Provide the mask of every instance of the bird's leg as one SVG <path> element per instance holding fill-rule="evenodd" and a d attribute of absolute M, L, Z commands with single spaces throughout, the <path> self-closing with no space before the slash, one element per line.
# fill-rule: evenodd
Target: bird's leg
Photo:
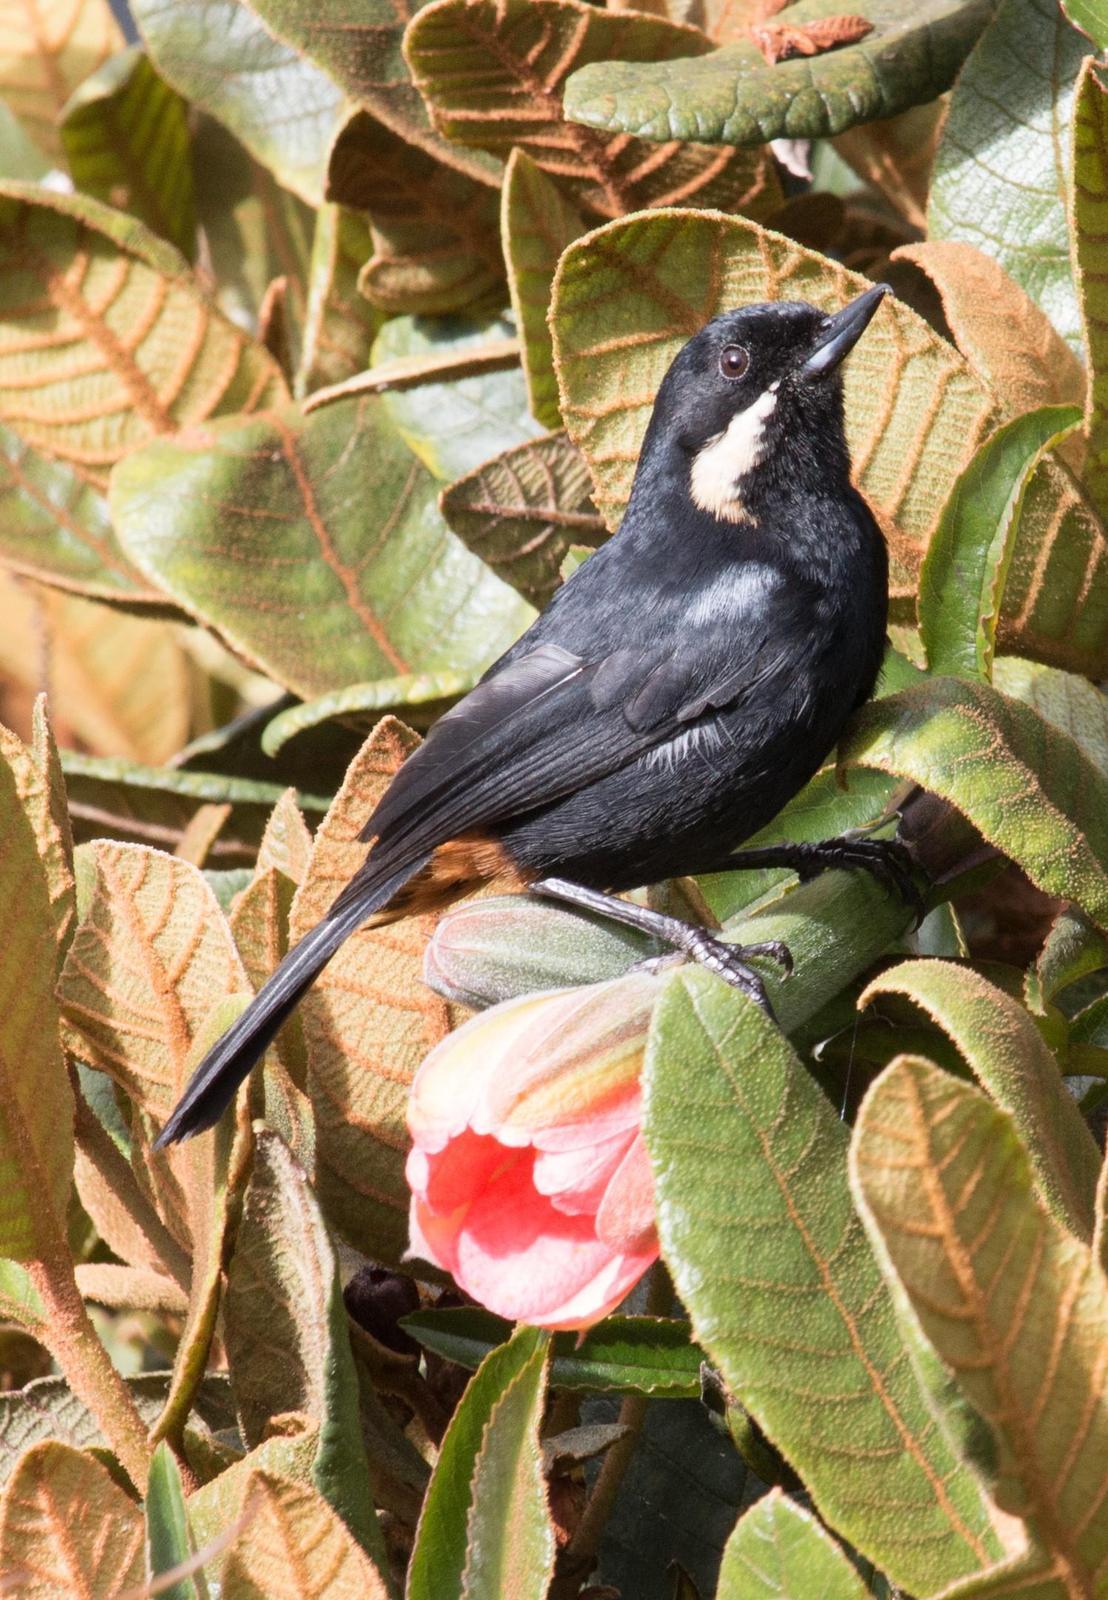
<path fill-rule="evenodd" d="M 884 887 L 896 894 L 916 911 L 917 923 L 922 920 L 926 907 L 916 881 L 916 865 L 908 848 L 901 840 L 872 838 L 850 832 L 837 838 L 818 842 L 792 842 L 760 848 L 741 849 L 721 858 L 714 870 L 723 871 L 768 868 L 787 868 L 796 872 L 802 882 L 831 869 L 860 869 L 868 872 Z"/>
<path fill-rule="evenodd" d="M 776 961 L 788 975 L 792 969 L 792 957 L 787 947 L 777 940 L 747 945 L 729 944 L 701 928 L 664 914 L 563 879 L 548 877 L 529 884 L 530 893 L 570 904 L 632 927 L 666 944 L 720 976 L 729 984 L 750 995 L 772 1019 L 773 1013 L 761 977 L 749 964 L 750 957 L 765 957 Z"/>

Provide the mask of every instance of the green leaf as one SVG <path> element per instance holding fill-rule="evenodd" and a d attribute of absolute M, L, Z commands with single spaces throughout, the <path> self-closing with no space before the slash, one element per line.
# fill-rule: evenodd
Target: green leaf
<path fill-rule="evenodd" d="M 1085 33 L 1101 52 L 1108 48 L 1108 12 L 1105 8 L 1102 0 L 1064 0 L 1063 9 L 1071 22 Z"/>
<path fill-rule="evenodd" d="M 196 226 L 186 104 L 180 95 L 160 79 L 149 61 L 136 46 L 111 58 L 100 70 L 84 82 L 69 101 L 60 127 L 65 156 L 77 189 L 134 216 L 191 260 L 195 250 Z"/>
<path fill-rule="evenodd" d="M 924 1010 L 950 1036 L 978 1080 L 1002 1109 L 1008 1112 L 1030 1160 L 1036 1191 L 1056 1221 L 1086 1241 L 1092 1234 L 1094 1196 L 1101 1162 L 1099 1149 L 1063 1081 L 1058 1064 L 1026 1009 L 975 971 L 943 961 L 905 961 L 888 969 L 869 985 L 858 1001 L 861 1008 L 883 993 L 904 995 Z"/>
<path fill-rule="evenodd" d="M 381 398 L 368 397 L 325 406 L 305 417 L 292 410 L 234 419 L 131 455 L 112 477 L 111 502 L 118 532 L 132 559 L 175 599 L 258 667 L 302 696 L 311 697 L 357 681 L 421 670 L 484 668 L 516 638 L 530 620 L 531 611 L 462 547 L 445 526 L 436 508 L 435 484 L 389 425 Z M 252 585 L 252 605 L 240 603 L 244 580 Z"/>
<path fill-rule="evenodd" d="M 994 663 L 994 687 L 1032 707 L 1044 721 L 1068 735 L 1101 772 L 1108 773 L 1108 696 L 1084 677 L 1017 657 L 1001 657 Z"/>
<path fill-rule="evenodd" d="M 583 456 L 562 432 L 519 444 L 478 466 L 444 490 L 439 503 L 448 524 L 464 543 L 506 582 L 540 610 L 560 585 L 562 562 L 573 544 L 595 547 L 607 539 L 607 527 L 592 505 L 590 472 Z"/>
<path fill-rule="evenodd" d="M 262 749 L 272 757 L 299 734 L 333 718 L 342 719 L 345 724 L 361 726 L 363 720 L 369 719 L 362 731 L 367 734 L 381 713 L 404 707 L 420 707 L 426 717 L 432 718 L 473 687 L 478 680 L 478 672 L 441 671 L 400 675 L 339 689 L 308 702 L 291 706 L 267 723 L 262 736 Z"/>
<path fill-rule="evenodd" d="M 1038 532 L 1032 525 L 1022 538 L 1029 490 L 1034 504 L 1048 483 L 1046 473 L 1058 471 L 1043 458 L 1073 433 L 1081 419 L 1080 409 L 1072 406 L 1049 406 L 1020 416 L 1000 428 L 980 449 L 955 484 L 920 571 L 919 621 L 933 672 L 989 679 L 992 673 L 998 625 L 1016 545 L 1033 548 Z"/>
<path fill-rule="evenodd" d="M 523 363 L 532 415 L 546 428 L 560 429 L 561 418 L 548 317 L 553 281 L 559 258 L 566 247 L 587 230 L 579 211 L 522 148 L 513 149 L 505 171 L 500 220 L 501 235 L 513 311 L 523 344 Z"/>
<path fill-rule="evenodd" d="M 357 290 L 358 274 L 374 248 L 366 220 L 336 204 L 324 204 L 317 212 L 309 273 L 307 310 L 300 361 L 295 384 L 298 399 L 322 386 L 341 382 L 368 366 L 371 346 L 382 319 Z"/>
<path fill-rule="evenodd" d="M 779 187 L 763 153 L 683 143 L 663 152 L 618 134 L 608 138 L 563 120 L 562 89 L 570 72 L 591 62 L 603 62 L 607 74 L 618 59 L 667 63 L 662 70 L 672 73 L 674 59 L 711 49 L 707 35 L 657 17 L 621 11 L 604 11 L 575 0 L 441 0 L 421 11 L 408 28 L 404 47 L 416 84 L 428 104 L 435 127 L 448 138 L 507 156 L 515 145 L 553 176 L 583 210 L 604 217 L 681 201 L 701 207 L 766 215 L 779 203 Z"/>
<path fill-rule="evenodd" d="M 350 1349 L 338 1264 L 330 1238 L 304 1172 L 276 1133 L 257 1131 L 254 1165 L 229 1270 L 224 1314 L 225 1335 L 240 1426 L 248 1447 L 262 1442 L 274 1414 L 300 1411 L 319 1424 L 318 1446 L 312 1481 L 382 1568 L 387 1562 L 371 1498 L 365 1448 L 359 1424 L 357 1378 Z"/>
<path fill-rule="evenodd" d="M 121 456 L 157 434 L 170 433 L 221 412 L 247 410 L 281 400 L 286 391 L 280 372 L 268 353 L 215 311 L 177 251 L 132 219 L 90 198 L 10 183 L 0 186 L 0 397 L 7 420 L 29 444 L 86 472 L 95 480 Z"/>
<path fill-rule="evenodd" d="M 396 314 L 462 311 L 502 297 L 504 267 L 497 231 L 498 207 L 498 174 L 472 173 L 441 162 L 419 144 L 411 143 L 363 109 L 357 109 L 341 127 L 329 155 L 327 197 L 363 213 L 371 226 L 373 251 L 358 276 L 358 289 L 381 312 Z"/>
<path fill-rule="evenodd" d="M 310 205 L 320 204 L 326 153 L 342 109 L 342 93 L 329 77 L 295 51 L 273 38 L 247 7 L 232 0 L 192 0 L 184 7 L 171 0 L 133 0 L 131 11 L 147 49 L 160 75 L 192 104 L 222 122 L 278 181 Z"/>
<path fill-rule="evenodd" d="M 1028 483 L 1045 454 L 1071 435 L 1082 419 L 1079 407 L 1048 405 L 1005 424 L 983 444 L 953 486 L 920 570 L 918 609 L 920 626 L 931 672 L 988 680 L 991 674 L 998 620 Z"/>
<path fill-rule="evenodd" d="M 640 1393 L 668 1399 L 699 1399 L 703 1353 L 691 1340 L 688 1323 L 675 1319 L 612 1315 L 581 1334 L 557 1333 L 552 1338 L 549 1383 L 552 1388 L 584 1392 Z M 510 1339 L 512 1324 L 477 1306 L 413 1312 L 400 1323 L 424 1347 L 469 1370 L 475 1370 L 491 1351 Z"/>
<path fill-rule="evenodd" d="M 1069 985 L 1092 973 L 1108 968 L 1108 942 L 1081 913 L 1071 908 L 1063 908 L 1054 921 L 1036 961 L 1035 968 L 1042 1000 L 1048 1004 Z"/>
<path fill-rule="evenodd" d="M 553 1571 L 555 1545 L 547 1507 L 538 1434 L 545 1392 L 545 1364 L 548 1334 L 521 1327 L 509 1343 L 490 1353 L 470 1383 L 445 1434 L 420 1519 L 408 1573 L 407 1600 L 509 1600 L 513 1595 L 544 1596 Z"/>
<path fill-rule="evenodd" d="M 777 1489 L 773 1489 L 739 1520 L 725 1551 L 716 1600 L 808 1600 L 817 1595 L 823 1600 L 863 1600 L 868 1591 L 846 1555 L 815 1517 Z"/>
<path fill-rule="evenodd" d="M 646 1060 L 644 1131 L 654 1168 L 662 1251 L 699 1338 L 733 1393 L 802 1476 L 820 1513 L 901 1586 L 928 1594 L 1000 1554 L 980 1488 L 935 1422 L 904 1349 L 893 1306 L 851 1204 L 846 1171 L 847 1130 L 780 1034 L 754 1004 L 700 970 L 672 978 L 657 1006 Z"/>
<path fill-rule="evenodd" d="M 392 422 L 411 449 L 436 477 L 450 482 L 470 472 L 499 453 L 535 438 L 543 431 L 529 414 L 523 372 L 515 365 L 510 370 L 489 372 L 446 382 L 430 381 L 386 392 L 382 398 Z M 515 331 L 502 318 L 442 317 L 396 317 L 387 322 L 373 347 L 373 366 L 418 358 L 463 357 L 469 349 L 499 341 Z"/>
<path fill-rule="evenodd" d="M 1097 925 L 1108 927 L 1108 774 L 1094 766 L 1076 742 L 1024 704 L 983 683 L 937 677 L 917 687 L 871 703 L 859 713 L 838 752 L 844 765 L 863 765 L 908 778 L 954 804 L 990 842 L 1017 863 L 1044 892 L 1075 902 Z"/>
<path fill-rule="evenodd" d="M 122 759 L 93 757 L 66 750 L 61 757 L 75 834 L 80 839 L 103 837 L 106 831 L 174 850 L 195 812 L 203 805 L 231 803 L 232 811 L 208 858 L 213 866 L 252 859 L 263 834 L 269 813 L 283 794 L 282 785 L 193 770 L 148 767 Z M 299 807 L 314 815 L 322 815 L 331 801 L 329 796 L 298 792 Z"/>
<path fill-rule="evenodd" d="M 864 0 L 848 9 L 874 23 L 874 30 L 855 45 L 768 65 L 754 41 L 741 38 L 706 56 L 685 52 L 685 59 L 671 65 L 635 64 L 625 58 L 586 67 L 574 73 L 566 87 L 566 116 L 589 127 L 660 140 L 697 138 L 739 145 L 759 144 L 777 138 L 815 138 L 840 133 L 856 124 L 890 116 L 932 99 L 948 89 L 991 12 L 988 0 L 928 0 L 906 7 L 897 0 Z M 800 0 L 782 21 L 798 25 L 843 13 L 842 0 Z"/>
<path fill-rule="evenodd" d="M 1040 1590 L 1027 1583 L 1021 1594 L 1095 1596 L 1108 1552 L 1108 1526 L 1101 1514 L 1108 1435 L 1103 1389 L 1104 1352 L 1108 1347 L 1108 1283 L 1088 1248 L 1069 1235 L 1034 1199 L 1030 1164 L 1010 1118 L 974 1089 L 916 1057 L 903 1057 L 887 1069 L 867 1093 L 851 1145 L 851 1176 L 856 1198 L 887 1275 L 907 1297 L 920 1326 L 994 1436 L 999 1452 L 995 1497 L 1000 1508 L 1024 1519 Z"/>
<path fill-rule="evenodd" d="M 178 1463 L 164 1440 L 155 1451 L 150 1466 L 145 1505 L 147 1580 L 153 1580 L 189 1559 L 193 1553 L 190 1542 L 184 1495 Z M 207 1591 L 202 1579 L 187 1577 L 159 1590 L 168 1600 L 201 1600 Z"/>
<path fill-rule="evenodd" d="M 1069 255 L 1066 204 L 1071 154 L 1067 132 L 1077 75 L 1088 44 L 1067 22 L 1056 0 L 1003 0 L 970 56 L 954 89 L 934 166 L 928 206 L 929 236 L 966 241 L 996 259 L 1043 309 L 1060 334 L 1080 352 L 1081 329 Z"/>
<path fill-rule="evenodd" d="M 42 151 L 30 138 L 7 104 L 0 100 L 0 177 L 37 182 L 46 176 L 52 165 Z"/>
<path fill-rule="evenodd" d="M 1081 71 L 1073 108 L 1073 152 L 1069 194 L 1071 254 L 1084 333 L 1089 373 L 1086 426 L 1088 445 L 1083 481 L 1100 516 L 1108 516 L 1108 293 L 1105 286 L 1108 281 L 1108 90 L 1095 59 L 1089 58 Z"/>

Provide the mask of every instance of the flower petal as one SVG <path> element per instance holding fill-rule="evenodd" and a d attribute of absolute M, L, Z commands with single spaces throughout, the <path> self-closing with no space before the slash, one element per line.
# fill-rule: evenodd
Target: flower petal
<path fill-rule="evenodd" d="M 595 1223 L 598 1238 L 616 1252 L 636 1254 L 651 1250 L 656 1254 L 658 1249 L 655 1216 L 653 1176 L 648 1153 L 640 1132 L 631 1143 L 600 1204 Z"/>
<path fill-rule="evenodd" d="M 633 1132 L 622 1131 L 613 1138 L 569 1150 L 539 1151 L 534 1162 L 534 1183 L 539 1193 L 548 1197 L 557 1209 L 568 1214 L 595 1214 L 602 1199 L 634 1136 Z"/>

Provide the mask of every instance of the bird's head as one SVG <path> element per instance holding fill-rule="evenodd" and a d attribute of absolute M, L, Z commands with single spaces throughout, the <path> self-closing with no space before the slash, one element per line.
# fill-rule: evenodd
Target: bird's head
<path fill-rule="evenodd" d="M 684 345 L 670 366 L 656 399 L 650 434 L 688 476 L 688 489 L 698 508 L 735 523 L 747 520 L 751 493 L 756 481 L 833 487 L 850 472 L 843 425 L 841 366 L 890 290 L 880 283 L 830 315 L 803 301 L 759 304 L 720 314 Z"/>

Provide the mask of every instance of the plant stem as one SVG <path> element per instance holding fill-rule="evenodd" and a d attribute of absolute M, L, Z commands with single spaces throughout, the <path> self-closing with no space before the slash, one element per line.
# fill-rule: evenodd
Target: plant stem
<path fill-rule="evenodd" d="M 595 1558 L 604 1529 L 611 1514 L 627 1468 L 638 1444 L 649 1398 L 639 1393 L 624 1397 L 617 1421 L 628 1430 L 607 1450 L 595 1484 L 581 1519 L 566 1549 L 566 1565 L 573 1572 L 587 1571 Z"/>

